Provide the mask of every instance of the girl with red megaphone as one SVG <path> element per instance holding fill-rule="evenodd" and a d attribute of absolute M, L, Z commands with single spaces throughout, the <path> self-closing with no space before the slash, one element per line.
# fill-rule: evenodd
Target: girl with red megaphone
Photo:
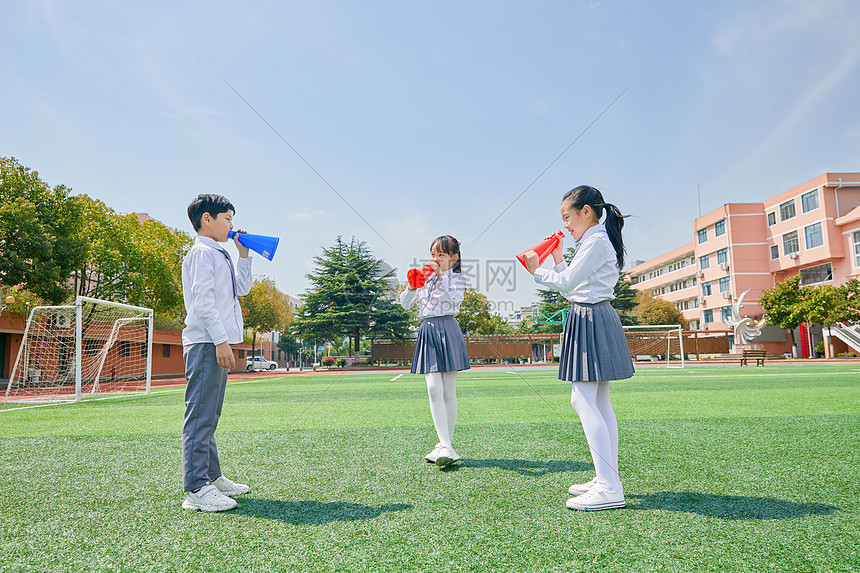
<path fill-rule="evenodd" d="M 424 374 L 427 383 L 431 414 L 439 441 L 433 451 L 425 456 L 425 460 L 443 468 L 461 459 L 452 447 L 452 438 L 457 416 L 456 385 L 457 371 L 470 369 L 465 341 L 456 316 L 464 299 L 466 281 L 461 272 L 459 241 L 449 235 L 439 237 L 433 241 L 430 248 L 431 262 L 422 269 L 410 271 L 408 288 L 401 293 L 400 301 L 403 307 L 410 308 L 417 302 L 419 306 L 419 316 L 423 321 L 419 329 L 417 342 L 410 372 Z"/>
<path fill-rule="evenodd" d="M 631 356 L 621 322 L 610 302 L 623 265 L 625 252 L 621 234 L 624 219 L 617 207 L 604 201 L 602 194 L 594 187 L 580 186 L 565 194 L 561 203 L 560 212 L 565 227 L 578 243 L 570 264 L 563 259 L 563 242 L 559 242 L 551 251 L 555 264 L 553 270 L 539 269 L 539 255 L 533 250 L 522 254 L 525 265 L 538 284 L 560 291 L 572 304 L 565 327 L 560 355 L 559 379 L 572 382 L 571 404 L 580 418 L 594 462 L 596 477 L 587 483 L 570 485 L 567 507 L 576 510 L 598 510 L 625 507 L 625 500 L 618 470 L 618 428 L 609 393 L 609 381 L 631 378 L 634 372 Z M 605 212 L 605 223 L 599 223 Z"/>

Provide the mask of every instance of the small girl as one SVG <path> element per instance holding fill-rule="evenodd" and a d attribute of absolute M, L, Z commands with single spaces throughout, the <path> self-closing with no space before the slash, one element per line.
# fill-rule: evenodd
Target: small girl
<path fill-rule="evenodd" d="M 538 269 L 538 255 L 532 250 L 524 256 L 527 268 L 537 283 L 560 291 L 572 304 L 566 322 L 560 356 L 559 379 L 572 382 L 571 404 L 581 420 L 596 470 L 596 477 L 587 483 L 571 485 L 568 491 L 573 497 L 567 501 L 567 508 L 578 510 L 598 510 L 625 507 L 625 500 L 618 470 L 618 430 L 616 418 L 610 402 L 609 381 L 631 378 L 634 372 L 632 360 L 620 320 L 610 301 L 624 263 L 625 250 L 622 239 L 623 217 L 616 206 L 606 203 L 598 190 L 588 186 L 579 186 L 564 195 L 560 210 L 564 226 L 577 242 L 570 266 L 563 260 L 563 245 L 561 241 L 552 254 L 555 264 L 553 270 Z M 598 222 L 606 211 L 605 224 Z"/>
<path fill-rule="evenodd" d="M 462 458 L 452 449 L 452 438 L 457 416 L 456 387 L 457 372 L 470 368 L 464 337 L 455 317 L 464 298 L 466 281 L 461 272 L 459 243 L 452 235 L 440 236 L 432 242 L 430 249 L 431 261 L 429 265 L 435 272 L 420 290 L 410 286 L 401 293 L 400 301 L 403 307 L 410 308 L 418 301 L 419 305 L 419 316 L 423 321 L 419 329 L 417 343 L 410 372 L 424 374 L 428 389 L 431 414 L 439 440 L 434 450 L 425 456 L 426 461 L 445 468 Z"/>

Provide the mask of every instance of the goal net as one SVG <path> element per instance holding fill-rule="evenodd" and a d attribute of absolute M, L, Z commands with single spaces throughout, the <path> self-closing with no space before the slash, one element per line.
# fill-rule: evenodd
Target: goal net
<path fill-rule="evenodd" d="M 623 326 L 632 358 L 637 361 L 664 363 L 667 367 L 683 368 L 685 364 L 685 357 L 681 325 L 647 325 L 645 326 Z"/>
<path fill-rule="evenodd" d="M 149 309 L 79 296 L 74 305 L 36 307 L 31 310 L 2 403 L 26 401 L 40 402 L 51 401 L 79 401 L 92 395 L 138 391 L 150 392 L 152 332 L 153 311 Z"/>

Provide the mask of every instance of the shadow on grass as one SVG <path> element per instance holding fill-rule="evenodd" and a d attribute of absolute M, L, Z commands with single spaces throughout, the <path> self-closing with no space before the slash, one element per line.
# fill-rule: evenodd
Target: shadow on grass
<path fill-rule="evenodd" d="M 593 465 L 580 462 L 551 460 L 547 461 L 536 461 L 513 459 L 467 459 L 463 458 L 460 462 L 442 469 L 441 471 L 457 471 L 462 468 L 497 468 L 510 471 L 529 476 L 540 476 L 550 473 L 562 472 L 581 471 L 593 469 Z"/>
<path fill-rule="evenodd" d="M 694 513 L 710 517 L 731 520 L 760 520 L 800 518 L 809 515 L 828 515 L 840 510 L 835 506 L 813 503 L 798 503 L 772 498 L 705 494 L 693 492 L 659 492 L 645 495 L 627 495 L 629 509 L 638 510 L 661 510 Z M 638 500 L 632 504 L 628 500 Z"/>
<path fill-rule="evenodd" d="M 390 504 L 378 507 L 374 507 L 350 502 L 319 502 L 310 500 L 294 501 L 288 501 L 265 499 L 257 499 L 240 497 L 238 507 L 231 513 L 263 518 L 279 520 L 294 524 L 314 525 L 340 521 L 355 521 L 375 518 L 385 512 L 402 511 L 413 507 L 407 504 Z"/>

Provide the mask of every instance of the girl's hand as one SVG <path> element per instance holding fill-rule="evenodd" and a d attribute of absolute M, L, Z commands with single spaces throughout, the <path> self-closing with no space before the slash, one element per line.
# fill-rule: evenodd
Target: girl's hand
<path fill-rule="evenodd" d="M 233 239 L 238 251 L 240 258 L 247 258 L 249 254 L 249 249 L 240 243 L 238 238 L 240 233 L 245 233 L 245 231 L 240 229 L 236 231 L 236 234 Z"/>
<path fill-rule="evenodd" d="M 443 278 L 444 275 L 439 265 L 434 261 L 429 261 L 431 262 L 427 263 L 434 271 L 436 275 L 440 278 Z"/>
<path fill-rule="evenodd" d="M 560 263 L 564 260 L 563 256 L 564 250 L 564 243 L 563 239 L 560 239 L 556 248 L 551 253 L 553 258 L 556 265 Z"/>
<path fill-rule="evenodd" d="M 529 273 L 533 275 L 539 266 L 539 258 L 536 252 L 531 250 L 523 254 L 523 258 L 526 264 L 526 268 Z"/>

